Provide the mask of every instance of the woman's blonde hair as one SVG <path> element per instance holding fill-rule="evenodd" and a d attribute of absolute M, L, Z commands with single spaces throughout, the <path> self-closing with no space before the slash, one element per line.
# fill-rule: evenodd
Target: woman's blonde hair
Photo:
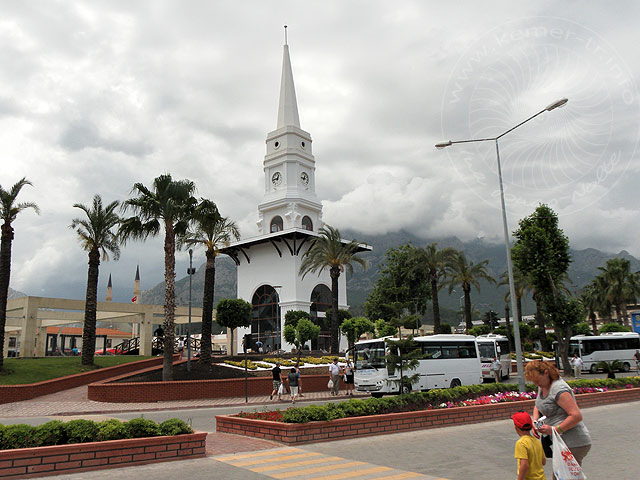
<path fill-rule="evenodd" d="M 560 377 L 559 371 L 553 363 L 539 360 L 534 360 L 526 364 L 525 371 L 525 378 L 528 380 L 532 380 L 534 376 L 538 375 L 542 375 L 545 373 L 547 373 L 552 381 L 558 380 Z"/>

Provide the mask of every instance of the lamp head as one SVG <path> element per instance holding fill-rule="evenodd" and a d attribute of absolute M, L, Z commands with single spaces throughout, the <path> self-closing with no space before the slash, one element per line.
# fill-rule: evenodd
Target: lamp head
<path fill-rule="evenodd" d="M 437 143 L 435 146 L 436 148 L 440 150 L 452 145 L 452 141 L 446 141 L 448 142 Z"/>
<path fill-rule="evenodd" d="M 551 104 L 545 108 L 546 111 L 550 111 L 557 108 L 563 107 L 568 101 L 569 100 L 565 97 Z"/>

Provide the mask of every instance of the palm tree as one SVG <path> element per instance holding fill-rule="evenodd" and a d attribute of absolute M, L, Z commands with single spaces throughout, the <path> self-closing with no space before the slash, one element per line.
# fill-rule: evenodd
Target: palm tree
<path fill-rule="evenodd" d="M 34 202 L 24 202 L 16 203 L 16 199 L 23 187 L 33 184 L 24 177 L 10 188 L 6 190 L 0 186 L 0 215 L 3 221 L 1 226 L 0 255 L 0 372 L 3 368 L 4 348 L 4 341 L 8 295 L 10 279 L 11 263 L 11 251 L 14 234 L 12 223 L 16 218 L 19 213 L 26 209 L 31 208 L 39 215 L 39 208 Z"/>
<path fill-rule="evenodd" d="M 638 272 L 632 273 L 630 270 L 630 260 L 618 258 L 614 258 L 607 261 L 605 267 L 599 267 L 599 270 L 603 272 L 602 275 L 608 286 L 607 293 L 616 311 L 616 316 L 618 323 L 629 326 L 629 320 L 627 312 L 627 305 L 630 301 L 635 303 L 635 298 L 640 292 L 640 284 L 638 276 Z"/>
<path fill-rule="evenodd" d="M 339 230 L 330 226 L 326 225 L 319 230 L 320 235 L 304 255 L 300 268 L 300 275 L 304 278 L 308 272 L 316 273 L 328 268 L 332 284 L 331 329 L 331 343 L 330 347 L 331 353 L 338 353 L 339 348 L 338 291 L 338 280 L 341 273 L 346 270 L 351 274 L 353 270 L 353 263 L 357 263 L 366 269 L 366 261 L 357 256 L 360 246 L 355 240 L 348 242 L 342 240 Z"/>
<path fill-rule="evenodd" d="M 75 208 L 81 209 L 86 215 L 86 219 L 73 218 L 70 228 L 75 230 L 81 243 L 83 249 L 88 252 L 89 264 L 86 292 L 85 311 L 82 342 L 82 365 L 92 365 L 94 360 L 96 337 L 97 290 L 98 284 L 100 259 L 108 261 L 110 251 L 116 261 L 119 257 L 120 251 L 117 236 L 113 229 L 118 226 L 121 220 L 115 211 L 119 205 L 118 201 L 111 202 L 104 207 L 100 195 L 95 195 L 91 206 L 80 204 L 74 204 Z"/>
<path fill-rule="evenodd" d="M 453 248 L 446 248 L 438 250 L 436 241 L 422 248 L 417 248 L 415 252 L 416 258 L 417 268 L 422 268 L 427 270 L 431 288 L 432 305 L 434 320 L 434 334 L 439 333 L 441 320 L 440 315 L 438 292 L 442 287 L 440 281 L 445 277 L 447 265 L 454 261 L 458 252 Z"/>
<path fill-rule="evenodd" d="M 165 297 L 164 312 L 163 381 L 170 381 L 173 377 L 173 360 L 175 329 L 175 263 L 176 237 L 181 237 L 186 233 L 197 201 L 193 195 L 195 191 L 195 184 L 189 180 L 174 181 L 169 173 L 154 178 L 152 191 L 140 183 L 135 183 L 131 193 L 136 192 L 138 196 L 125 201 L 122 205 L 123 211 L 132 210 L 135 215 L 122 221 L 119 231 L 120 239 L 125 243 L 130 239 L 144 239 L 158 235 L 164 228 Z"/>
<path fill-rule="evenodd" d="M 194 246 L 201 245 L 205 247 L 206 262 L 202 312 L 201 349 L 200 360 L 205 365 L 209 365 L 211 360 L 211 336 L 213 317 L 213 308 L 215 285 L 215 261 L 221 247 L 228 246 L 230 242 L 240 238 L 239 230 L 235 222 L 226 217 L 221 216 L 215 203 L 211 200 L 201 199 L 194 212 L 192 226 L 187 232 L 182 242 L 187 245 Z"/>
<path fill-rule="evenodd" d="M 592 282 L 586 286 L 581 293 L 580 300 L 592 324 L 592 330 L 594 335 L 597 335 L 597 319 L 596 314 L 600 309 L 600 303 L 601 299 L 599 298 L 597 289 L 595 283 Z"/>
<path fill-rule="evenodd" d="M 479 290 L 479 280 L 483 279 L 495 284 L 494 278 L 490 276 L 487 270 L 488 260 L 485 260 L 477 264 L 470 260 L 468 262 L 463 252 L 458 252 L 455 258 L 447 267 L 448 277 L 449 293 L 452 293 L 455 286 L 461 285 L 464 295 L 464 308 L 466 328 L 467 331 L 473 327 L 471 313 L 471 296 L 470 298 L 471 286 Z"/>

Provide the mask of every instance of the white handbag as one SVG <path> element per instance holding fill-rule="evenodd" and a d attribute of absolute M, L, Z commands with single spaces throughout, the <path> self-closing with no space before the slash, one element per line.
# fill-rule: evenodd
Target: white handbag
<path fill-rule="evenodd" d="M 553 471 L 557 480 L 586 480 L 587 478 L 582 471 L 581 467 L 576 460 L 570 450 L 566 445 L 560 434 L 553 428 L 553 443 L 552 447 L 553 451 Z"/>
<path fill-rule="evenodd" d="M 331 378 L 328 382 L 327 387 L 328 389 L 332 389 L 334 385 L 333 381 Z"/>

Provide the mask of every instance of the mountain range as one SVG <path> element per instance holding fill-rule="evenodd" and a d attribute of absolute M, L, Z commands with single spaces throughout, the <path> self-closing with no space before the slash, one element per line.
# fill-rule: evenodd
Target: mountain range
<path fill-rule="evenodd" d="M 478 262 L 488 260 L 488 271 L 497 280 L 506 270 L 505 248 L 503 244 L 492 244 L 479 239 L 468 242 L 464 242 L 455 237 L 427 240 L 422 239 L 406 231 L 402 231 L 380 235 L 366 235 L 356 232 L 346 230 L 342 232 L 343 238 L 354 239 L 372 246 L 373 250 L 362 255 L 368 263 L 368 268 L 364 271 L 358 266 L 354 266 L 354 273 L 347 278 L 348 301 L 353 315 L 360 315 L 363 311 L 362 306 L 375 284 L 380 274 L 380 268 L 384 266 L 385 254 L 389 248 L 400 246 L 409 242 L 415 246 L 423 246 L 437 241 L 439 248 L 452 247 L 464 252 L 468 259 Z M 571 250 L 572 262 L 568 273 L 571 283 L 570 289 L 575 295 L 599 273 L 598 267 L 604 266 L 607 260 L 616 257 L 629 259 L 632 271 L 640 271 L 640 261 L 624 250 L 616 255 L 590 248 L 582 250 Z M 507 286 L 498 287 L 485 281 L 480 281 L 480 291 L 472 290 L 471 299 L 476 309 L 481 312 L 493 310 L 504 316 L 505 296 L 508 290 Z M 217 259 L 216 266 L 215 304 L 222 298 L 236 298 L 236 266 L 230 258 L 224 256 Z M 443 320 L 457 324 L 462 293 L 461 289 L 456 287 L 450 295 L 447 289 L 442 290 L 439 297 L 443 308 Z M 197 270 L 192 280 L 192 305 L 201 307 L 204 281 L 204 263 Z M 164 281 L 143 292 L 140 299 L 144 303 L 162 304 L 164 300 Z M 176 302 L 180 305 L 187 305 L 189 297 L 189 280 L 187 276 L 175 280 Z M 523 311 L 525 315 L 534 313 L 535 307 L 533 301 L 529 298 L 524 301 Z M 430 324 L 430 312 L 428 311 L 424 321 Z"/>

